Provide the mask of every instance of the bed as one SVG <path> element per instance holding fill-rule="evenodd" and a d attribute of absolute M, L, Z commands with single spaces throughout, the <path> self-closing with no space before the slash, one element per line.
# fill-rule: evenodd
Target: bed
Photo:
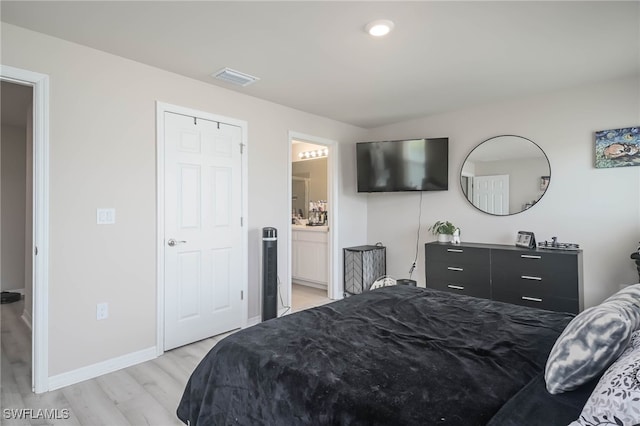
<path fill-rule="evenodd" d="M 326 305 L 265 322 L 230 335 L 214 346 L 191 375 L 177 410 L 178 418 L 191 425 L 465 425 L 566 424 L 577 417 L 590 392 L 589 386 L 554 397 L 546 392 L 542 375 L 548 355 L 557 338 L 572 318 L 572 314 L 546 311 L 406 285 L 381 288 Z M 527 423 L 516 421 L 531 415 Z"/>

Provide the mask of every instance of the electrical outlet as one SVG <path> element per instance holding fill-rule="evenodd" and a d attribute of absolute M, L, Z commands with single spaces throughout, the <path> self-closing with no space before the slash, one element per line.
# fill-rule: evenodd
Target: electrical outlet
<path fill-rule="evenodd" d="M 115 208 L 98 208 L 96 211 L 97 224 L 115 224 Z"/>
<path fill-rule="evenodd" d="M 108 318 L 108 304 L 106 303 L 101 303 L 97 304 L 96 316 L 97 320 L 103 320 Z"/>

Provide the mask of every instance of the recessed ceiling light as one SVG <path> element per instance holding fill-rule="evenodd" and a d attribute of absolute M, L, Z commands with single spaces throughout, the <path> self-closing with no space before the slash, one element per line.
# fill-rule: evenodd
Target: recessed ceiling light
<path fill-rule="evenodd" d="M 367 24 L 365 28 L 366 32 L 371 35 L 376 37 L 380 37 L 385 35 L 389 33 L 394 27 L 394 23 L 389 20 L 376 20 Z"/>

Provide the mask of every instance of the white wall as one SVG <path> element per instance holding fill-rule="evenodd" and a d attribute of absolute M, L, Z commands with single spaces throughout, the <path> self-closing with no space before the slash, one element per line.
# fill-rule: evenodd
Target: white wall
<path fill-rule="evenodd" d="M 272 226 L 281 229 L 290 225 L 290 201 L 288 197 L 289 130 L 341 142 L 355 141 L 364 133 L 362 129 L 253 98 L 89 48 L 2 23 L 2 64 L 50 75 L 50 184 L 49 373 L 53 376 L 154 346 L 156 333 L 156 315 L 155 102 L 160 101 L 248 121 L 249 251 L 249 317 L 259 316 L 260 245 L 261 227 Z M 340 247 L 361 244 L 366 232 L 366 203 L 355 192 L 354 160 L 351 147 L 346 143 L 339 148 L 341 165 L 339 176 L 342 180 L 339 201 L 338 225 L 340 229 Z M 96 225 L 96 207 L 113 207 L 117 210 L 115 226 Z M 287 283 L 290 274 L 286 269 L 287 242 L 282 240 L 278 246 L 280 279 Z M 95 321 L 97 302 L 108 302 L 110 318 L 104 321 Z"/>
<path fill-rule="evenodd" d="M 1 199 L 1 227 L 2 231 L 1 246 L 1 287 L 2 291 L 13 290 L 23 290 L 25 286 L 25 239 L 26 149 L 27 136 L 25 128 L 3 125 L 1 129 L 0 144 L 1 153 L 0 157 L 2 162 L 0 169 Z"/>
<path fill-rule="evenodd" d="M 540 241 L 557 236 L 559 241 L 579 243 L 584 251 L 585 306 L 593 305 L 619 289 L 619 285 L 638 282 L 638 277 L 629 255 L 635 249 L 640 238 L 640 167 L 594 169 L 594 132 L 598 130 L 640 125 L 640 83 L 637 78 L 598 85 L 428 117 L 372 130 L 367 136 L 370 140 L 449 136 L 449 191 L 424 194 L 418 265 L 414 278 L 424 285 L 424 243 L 436 239 L 425 231 L 435 220 L 449 220 L 462 229 L 462 241 L 513 244 L 517 230 L 532 230 Z M 481 141 L 502 134 L 521 135 L 537 143 L 546 153 L 551 164 L 551 183 L 542 200 L 529 210 L 513 216 L 497 217 L 482 213 L 470 205 L 464 197 L 460 188 L 459 173 L 466 155 Z M 387 247 L 388 273 L 397 277 L 406 277 L 414 257 L 418 219 L 418 194 L 368 194 L 368 240 L 383 242 Z"/>

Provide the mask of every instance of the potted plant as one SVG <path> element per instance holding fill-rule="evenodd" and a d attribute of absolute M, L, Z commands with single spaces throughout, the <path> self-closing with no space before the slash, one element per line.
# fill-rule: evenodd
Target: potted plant
<path fill-rule="evenodd" d="M 433 234 L 438 236 L 438 242 L 450 242 L 455 231 L 458 228 L 449 221 L 436 221 L 432 226 L 427 229 L 433 233 Z"/>

